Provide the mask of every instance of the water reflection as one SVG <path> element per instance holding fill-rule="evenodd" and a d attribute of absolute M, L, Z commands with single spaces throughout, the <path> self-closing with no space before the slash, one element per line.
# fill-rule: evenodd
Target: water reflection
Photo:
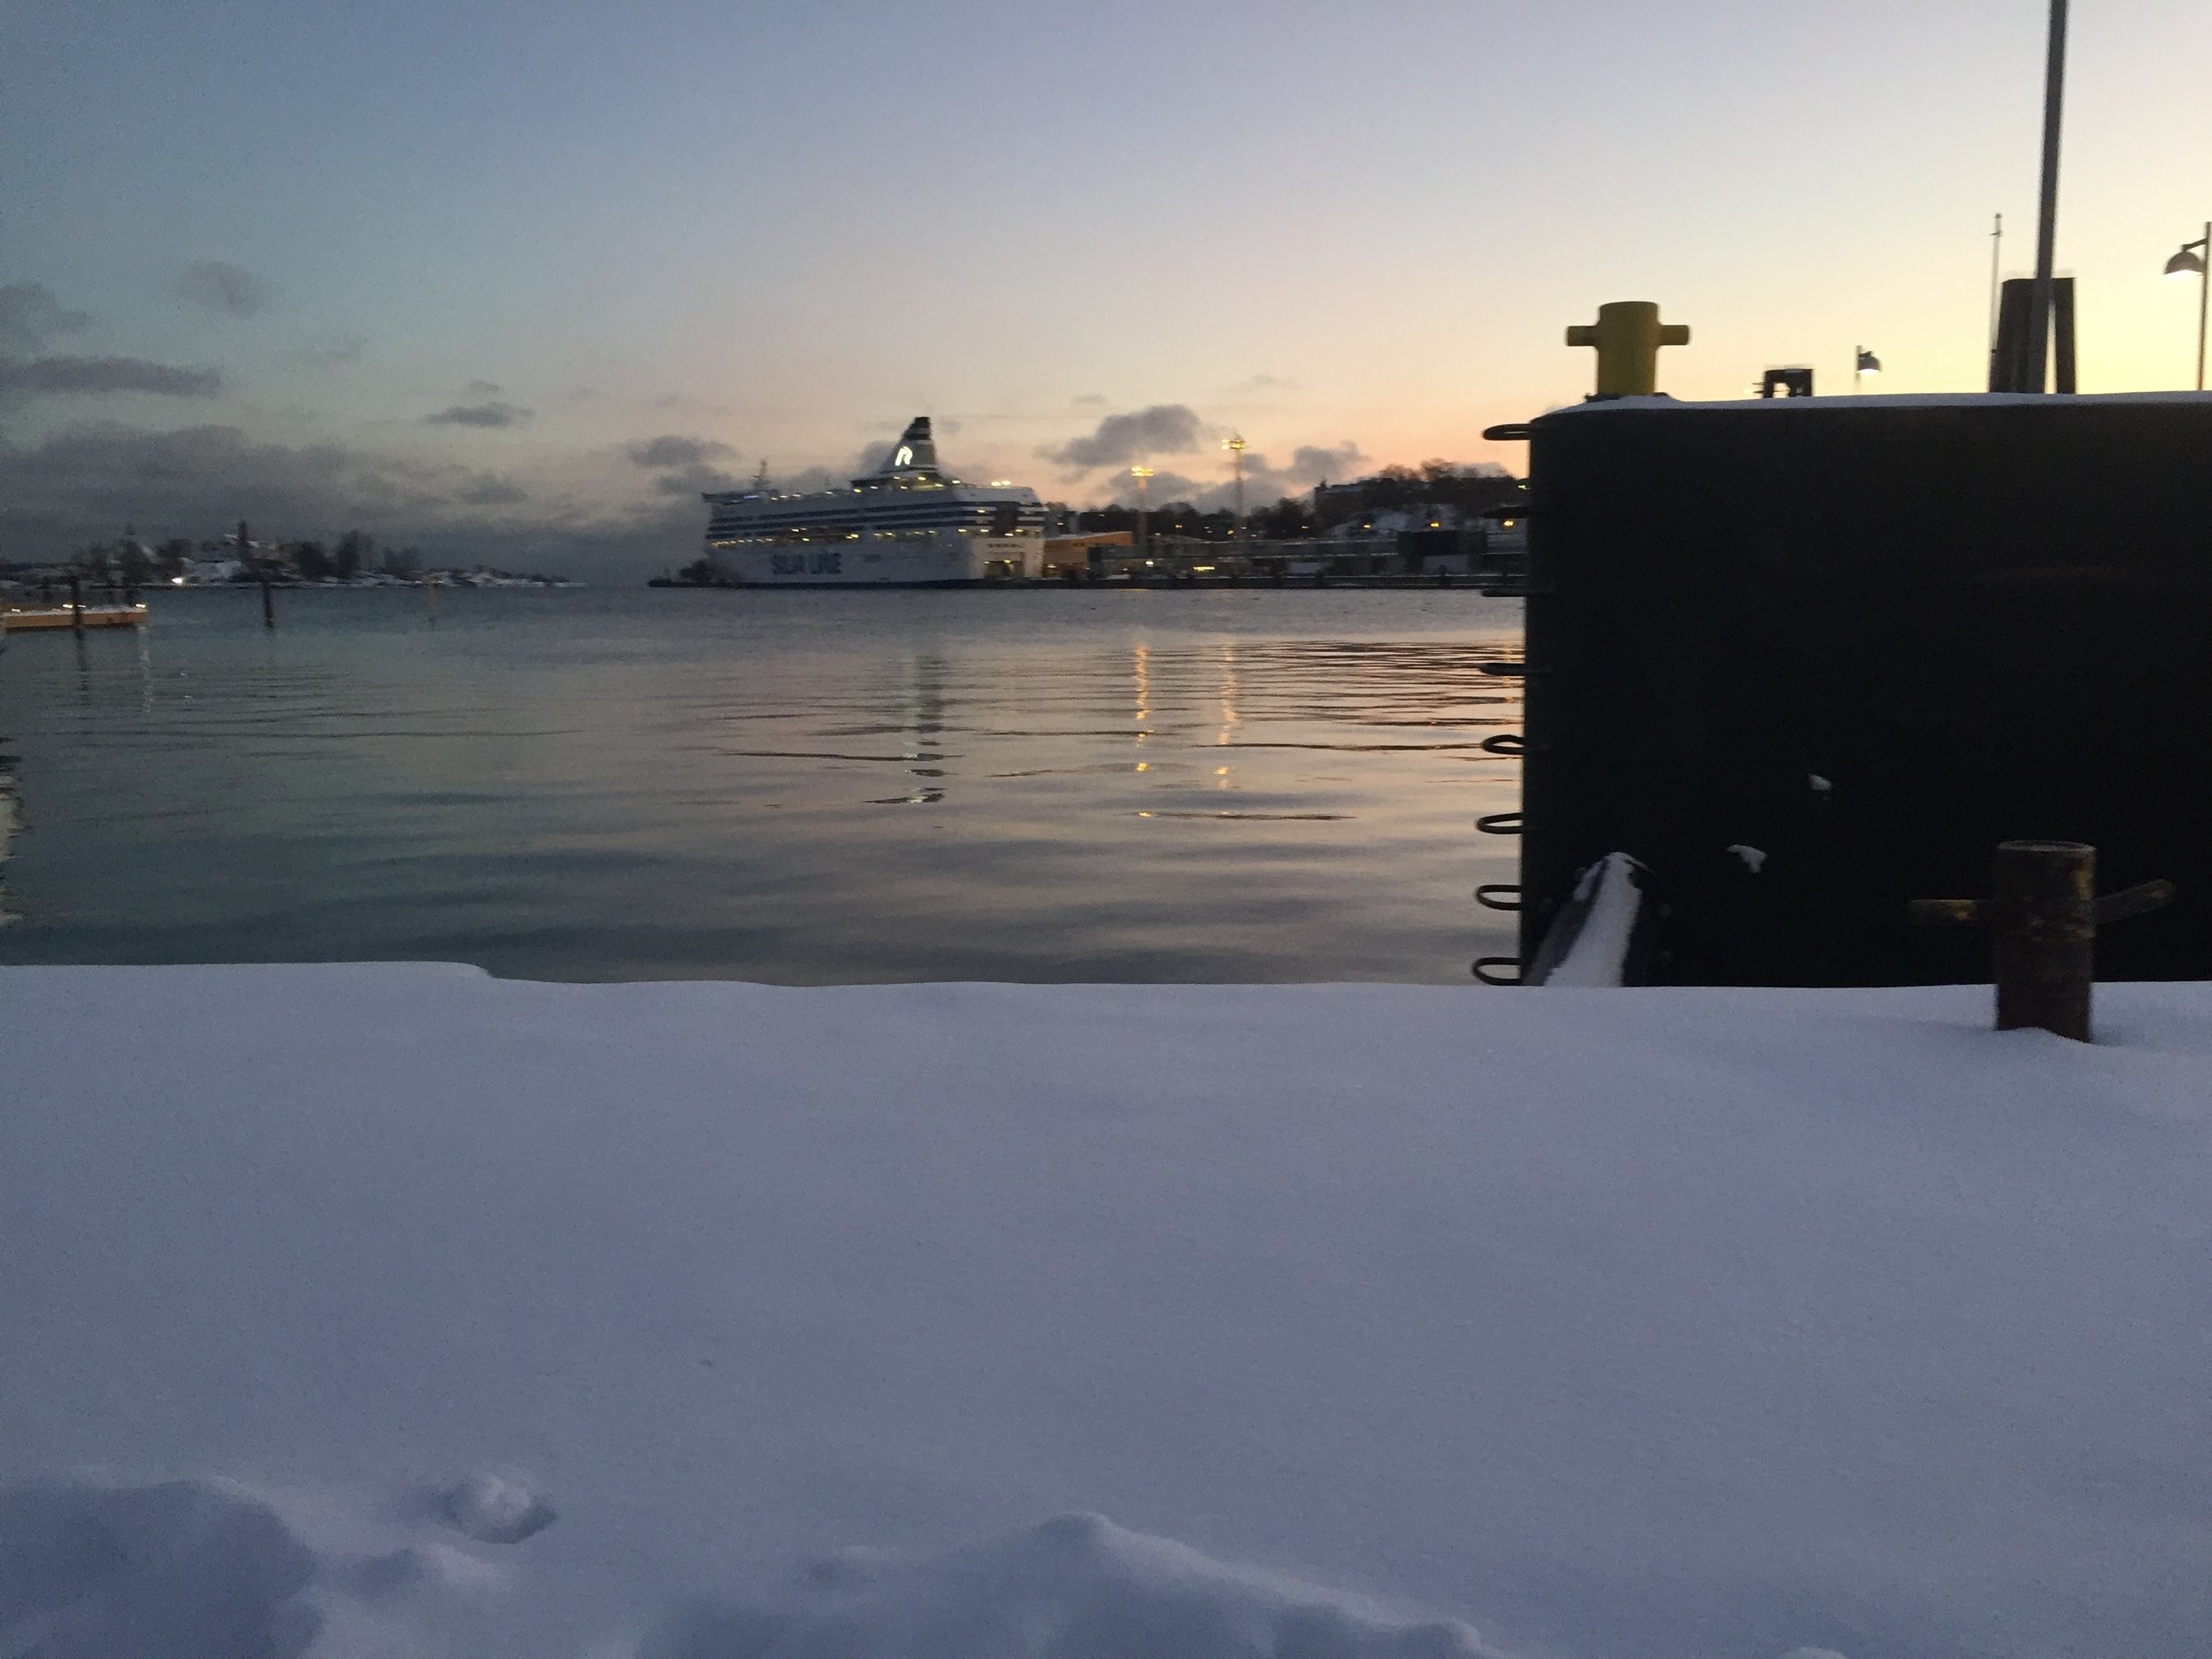
<path fill-rule="evenodd" d="M 1476 884 L 1513 879 L 1513 843 L 1474 833 L 1473 818 L 1515 805 L 1517 768 L 1479 748 L 1485 735 L 1519 726 L 1517 685 L 1481 672 L 1518 654 L 1517 613 L 1472 595 L 1248 595 L 1231 605 L 1165 594 L 1118 596 L 568 595 L 554 601 L 453 595 L 432 635 L 414 606 L 305 595 L 274 634 L 207 595 L 165 606 L 146 636 L 0 658 L 0 687 L 42 809 L 12 858 L 40 895 L 34 923 L 10 930 L 0 960 L 454 959 L 546 979 L 731 976 L 800 982 L 900 979 L 1252 979 L 1374 978 L 1463 983 L 1469 956 L 1507 949 L 1506 922 L 1472 904 Z"/>
<path fill-rule="evenodd" d="M 0 754 L 0 928 L 21 918 L 12 904 L 5 879 L 7 864 L 12 845 L 22 824 L 17 782 L 17 758 L 12 755 Z"/>

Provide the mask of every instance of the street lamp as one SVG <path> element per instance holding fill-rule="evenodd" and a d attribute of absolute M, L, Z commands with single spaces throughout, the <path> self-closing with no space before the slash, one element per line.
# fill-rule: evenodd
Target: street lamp
<path fill-rule="evenodd" d="M 2205 390 L 2206 337 L 2208 292 L 2212 287 L 2212 273 L 2208 273 L 2208 259 L 2212 259 L 2212 223 L 2206 224 L 2204 237 L 2184 244 L 2168 261 L 2164 273 L 2170 277 L 2185 277 L 2193 274 L 2200 278 L 2200 324 L 2195 389 Z"/>
<path fill-rule="evenodd" d="M 1154 469 L 1140 465 L 1132 467 L 1131 475 L 1136 480 L 1139 495 L 1138 518 L 1138 550 L 1140 557 L 1148 556 L 1148 498 L 1147 482 L 1155 473 Z"/>
<path fill-rule="evenodd" d="M 1235 523 L 1232 529 L 1232 536 L 1237 534 L 1242 526 L 1245 514 L 1244 482 L 1242 470 L 1242 456 L 1248 443 L 1239 434 L 1223 441 L 1223 448 L 1233 454 L 1234 465 L 1234 500 Z"/>
<path fill-rule="evenodd" d="M 1863 347 L 1857 347 L 1855 350 L 1854 378 L 1854 392 L 1860 390 L 1860 382 L 1865 376 L 1880 374 L 1882 371 L 1881 362 L 1874 353 Z"/>

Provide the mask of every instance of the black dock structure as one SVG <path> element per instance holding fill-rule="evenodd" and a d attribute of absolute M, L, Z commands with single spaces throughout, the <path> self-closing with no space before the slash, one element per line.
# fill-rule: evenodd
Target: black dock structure
<path fill-rule="evenodd" d="M 1528 964 L 1590 867 L 1618 851 L 1641 865 L 1631 982 L 1821 987 L 1987 981 L 1989 944 L 1969 930 L 1911 926 L 1912 901 L 1986 889 L 1993 846 L 2027 837 L 2094 845 L 2101 888 L 2170 880 L 2177 901 L 2097 940 L 2098 973 L 2105 979 L 2212 979 L 2212 396 L 2179 395 L 1791 398 L 1709 404 L 1635 396 L 1594 400 L 1497 433 L 1531 442 L 1520 948 Z"/>

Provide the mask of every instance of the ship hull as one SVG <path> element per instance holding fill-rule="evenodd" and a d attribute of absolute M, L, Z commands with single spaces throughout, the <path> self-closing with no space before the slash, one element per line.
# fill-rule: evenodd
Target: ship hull
<path fill-rule="evenodd" d="M 1042 535 L 977 536 L 949 532 L 929 538 L 865 538 L 829 544 L 709 546 L 706 554 L 720 581 L 735 586 L 791 588 L 918 587 L 975 586 L 1038 574 L 1041 565 Z"/>

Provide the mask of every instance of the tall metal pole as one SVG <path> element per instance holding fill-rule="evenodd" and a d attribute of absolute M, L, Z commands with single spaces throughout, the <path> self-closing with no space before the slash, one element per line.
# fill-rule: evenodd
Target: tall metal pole
<path fill-rule="evenodd" d="M 2000 318 L 2002 227 L 2002 214 L 1994 215 L 1994 225 L 1992 234 L 1993 245 L 1991 270 L 1988 342 L 1991 350 L 1994 350 Z"/>
<path fill-rule="evenodd" d="M 2205 388 L 2208 302 L 2212 299 L 2212 222 L 2208 222 L 2205 227 L 2200 272 L 2200 326 L 2196 381 L 2196 389 L 2201 392 Z"/>
<path fill-rule="evenodd" d="M 2060 146 L 2068 0 L 2051 0 L 2047 55 L 2037 258 L 2029 321 L 2030 382 L 2034 392 L 2047 391 L 2049 359 Z"/>

